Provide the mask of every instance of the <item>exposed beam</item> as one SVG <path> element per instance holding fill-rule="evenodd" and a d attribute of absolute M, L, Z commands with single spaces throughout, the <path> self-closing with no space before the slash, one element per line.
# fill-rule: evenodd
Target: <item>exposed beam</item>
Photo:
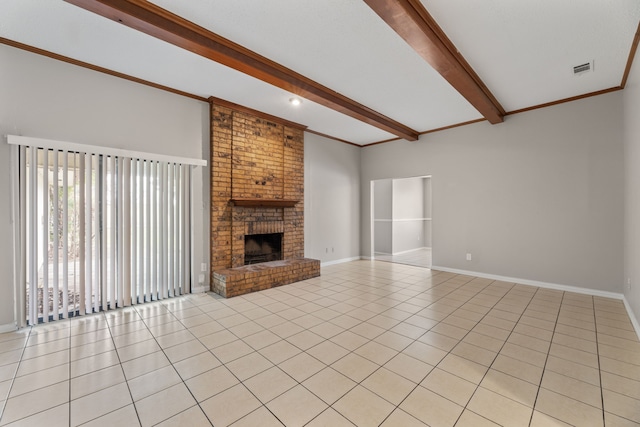
<path fill-rule="evenodd" d="M 264 57 L 145 0 L 65 0 L 70 3 L 195 53 L 300 96 L 408 140 L 418 140 L 418 132 L 330 89 L 298 73 Z"/>
<path fill-rule="evenodd" d="M 451 42 L 446 35 L 427 11 L 419 0 L 363 0 L 370 7 L 424 59 L 439 73 L 492 124 L 502 123 L 505 112 L 503 108 Z"/>

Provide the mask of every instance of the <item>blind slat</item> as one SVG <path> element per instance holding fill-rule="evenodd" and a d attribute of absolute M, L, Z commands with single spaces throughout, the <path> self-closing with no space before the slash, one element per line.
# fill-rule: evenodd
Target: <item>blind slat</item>
<path fill-rule="evenodd" d="M 190 210 L 191 196 L 190 192 L 191 186 L 191 168 L 185 165 L 183 174 L 185 181 L 183 187 L 185 193 L 183 206 L 185 210 L 183 229 L 185 238 L 184 253 L 184 264 L 183 293 L 191 293 L 191 208 Z"/>
<path fill-rule="evenodd" d="M 29 223 L 30 225 L 29 242 L 37 242 L 38 223 L 37 216 L 38 207 L 37 200 L 38 178 L 37 171 L 37 150 L 33 148 L 29 148 L 30 159 L 29 188 L 30 192 L 29 203 Z M 38 322 L 37 301 L 38 301 L 37 292 L 38 270 L 37 266 L 38 262 L 37 244 L 32 244 L 30 250 L 30 260 L 31 265 L 29 277 L 29 298 L 30 302 L 29 309 L 29 321 L 32 325 Z"/>
<path fill-rule="evenodd" d="M 129 158 L 123 160 L 123 193 L 121 198 L 123 209 L 123 243 L 122 247 L 123 259 L 123 279 L 122 292 L 119 298 L 119 303 L 123 306 L 131 306 L 131 300 L 131 225 L 130 209 L 131 173 L 131 163 Z"/>
<path fill-rule="evenodd" d="M 181 205 L 180 178 L 181 177 L 180 170 L 180 165 L 176 164 L 174 167 L 174 198 L 176 201 L 174 209 L 174 240 L 173 263 L 174 272 L 173 273 L 173 283 L 174 295 L 178 296 L 181 294 L 180 289 L 180 258 L 181 260 L 180 250 L 182 238 L 180 230 L 180 209 Z"/>
<path fill-rule="evenodd" d="M 59 305 L 57 302 L 59 298 L 59 214 L 59 193 L 58 168 L 59 154 L 57 150 L 53 150 L 53 175 L 52 179 L 53 195 L 53 276 L 53 299 L 52 309 L 53 319 L 56 320 L 59 318 Z"/>
<path fill-rule="evenodd" d="M 94 180 L 90 190 L 96 194 L 92 195 L 93 206 L 92 211 L 95 213 L 92 218 L 93 220 L 93 230 L 96 230 L 92 236 L 94 243 L 94 253 L 92 257 L 93 264 L 92 268 L 93 272 L 92 292 L 93 302 L 93 312 L 100 312 L 100 227 L 100 209 L 101 209 L 98 191 L 99 185 L 99 179 L 100 169 L 97 156 L 92 156 L 92 167 L 94 172 L 92 176 Z M 90 297 L 88 310 L 91 310 L 91 299 Z"/>
<path fill-rule="evenodd" d="M 147 161 L 145 166 L 146 170 L 145 180 L 146 184 L 145 193 L 146 197 L 145 212 L 145 236 L 146 240 L 145 253 L 145 301 L 151 301 L 152 292 L 151 287 L 152 282 L 151 271 L 152 252 L 151 247 L 152 223 L 151 219 L 152 203 L 153 198 L 151 193 L 152 187 L 151 183 L 152 171 L 152 162 Z"/>
<path fill-rule="evenodd" d="M 109 270 L 109 243 L 110 243 L 108 230 L 111 224 L 109 212 L 109 204 L 103 201 L 101 208 L 102 228 L 103 232 L 106 231 L 102 239 L 101 254 L 101 265 L 108 267 L 101 269 L 101 277 L 100 281 L 101 285 L 100 301 L 103 308 L 106 308 L 108 303 Z M 109 165 L 107 160 L 102 165 L 102 178 L 101 180 L 102 194 L 108 194 L 109 190 Z"/>
<path fill-rule="evenodd" d="M 137 216 L 137 208 L 138 202 L 137 193 L 137 171 L 138 163 L 135 159 L 131 161 L 131 187 L 130 202 L 131 210 L 130 214 L 131 238 L 131 257 L 130 288 L 129 299 L 131 304 L 135 304 L 137 299 L 138 291 L 137 281 L 138 253 L 136 249 L 138 244 L 137 235 L 138 230 L 137 225 L 138 221 Z"/>
<path fill-rule="evenodd" d="M 63 184 L 62 224 L 63 228 L 62 233 L 62 244 L 63 258 L 62 262 L 63 270 L 62 313 L 63 318 L 68 318 L 69 306 L 69 301 L 68 297 L 69 289 L 69 259 L 68 255 L 69 247 L 69 229 L 68 225 L 69 217 L 69 205 L 68 200 L 69 196 L 68 187 L 68 153 L 63 150 L 63 179 L 62 186 Z"/>
<path fill-rule="evenodd" d="M 86 278 L 86 220 L 86 209 L 85 205 L 86 201 L 86 191 L 85 187 L 86 175 L 85 155 L 79 155 L 79 169 L 78 196 L 79 216 L 78 214 L 79 230 L 79 264 L 79 274 L 78 289 L 79 297 L 77 302 L 78 306 L 79 314 L 85 314 L 85 290 L 87 281 Z"/>
<path fill-rule="evenodd" d="M 116 201 L 117 197 L 115 197 L 117 189 L 116 160 L 112 157 L 107 157 L 107 163 L 110 171 L 109 182 L 109 189 L 111 197 L 110 201 L 109 212 L 110 223 L 109 224 L 108 235 L 110 244 L 109 249 L 109 276 L 108 297 L 110 305 L 110 308 L 115 308 L 117 269 L 117 250 L 116 238 L 117 232 L 116 209 Z"/>
<path fill-rule="evenodd" d="M 48 322 L 49 318 L 49 314 L 48 310 L 49 306 L 49 300 L 48 296 L 49 290 L 48 258 L 49 250 L 49 237 L 48 196 L 49 192 L 48 185 L 48 175 L 49 171 L 48 160 L 48 150 L 43 150 L 42 155 L 43 170 L 42 177 L 42 231 L 41 235 L 42 253 L 42 260 L 43 265 L 42 270 L 42 298 L 41 296 L 42 314 L 43 322 Z"/>
<path fill-rule="evenodd" d="M 162 176 L 160 181 L 162 184 L 162 218 L 161 222 L 162 226 L 162 245 L 159 246 L 162 251 L 162 260 L 159 268 L 162 270 L 162 296 L 166 298 L 170 296 L 169 287 L 170 289 L 171 264 L 169 261 L 169 251 L 171 244 L 170 238 L 171 222 L 172 221 L 170 208 L 171 202 L 171 188 L 170 184 L 171 180 L 171 166 L 166 164 L 162 166 Z"/>

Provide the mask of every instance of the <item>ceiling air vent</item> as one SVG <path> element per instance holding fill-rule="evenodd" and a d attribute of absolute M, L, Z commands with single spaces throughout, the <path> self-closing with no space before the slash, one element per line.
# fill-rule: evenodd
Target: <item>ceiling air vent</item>
<path fill-rule="evenodd" d="M 579 65 L 573 67 L 573 71 L 574 75 L 580 75 L 589 72 L 593 69 L 593 65 L 592 62 L 589 62 Z"/>

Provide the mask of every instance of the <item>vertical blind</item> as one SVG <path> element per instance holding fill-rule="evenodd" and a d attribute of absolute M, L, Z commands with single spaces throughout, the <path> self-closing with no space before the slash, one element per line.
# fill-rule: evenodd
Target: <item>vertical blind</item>
<path fill-rule="evenodd" d="M 25 236 L 22 246 L 22 280 L 26 294 L 26 322 L 33 324 L 171 297 L 190 292 L 191 276 L 191 221 L 190 202 L 192 165 L 176 162 L 19 145 L 19 160 L 20 235 Z"/>

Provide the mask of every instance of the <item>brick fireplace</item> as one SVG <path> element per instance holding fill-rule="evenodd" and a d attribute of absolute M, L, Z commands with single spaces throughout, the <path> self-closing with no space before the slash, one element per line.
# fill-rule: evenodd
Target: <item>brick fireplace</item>
<path fill-rule="evenodd" d="M 212 290 L 226 298 L 319 276 L 320 272 L 320 261 L 304 258 L 304 127 L 293 123 L 259 113 L 231 103 L 211 98 L 211 250 Z M 245 264 L 246 244 L 251 244 L 251 249 L 256 250 L 256 245 L 263 247 L 262 240 L 249 239 L 245 236 L 280 234 L 280 260 L 270 261 L 268 255 L 263 258 L 269 262 Z"/>

